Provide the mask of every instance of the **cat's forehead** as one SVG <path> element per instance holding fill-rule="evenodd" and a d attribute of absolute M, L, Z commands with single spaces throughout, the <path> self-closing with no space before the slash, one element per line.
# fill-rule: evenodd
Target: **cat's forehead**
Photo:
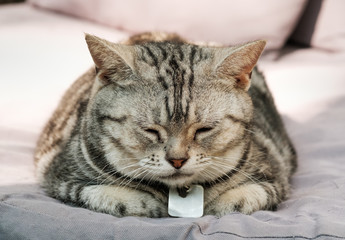
<path fill-rule="evenodd" d="M 163 63 L 168 61 L 168 64 L 172 65 L 175 64 L 188 64 L 193 65 L 197 64 L 201 61 L 204 61 L 212 57 L 211 51 L 207 48 L 201 47 L 201 46 L 184 43 L 164 42 L 153 42 L 135 46 L 137 47 L 136 61 L 152 65 L 158 67 Z"/>

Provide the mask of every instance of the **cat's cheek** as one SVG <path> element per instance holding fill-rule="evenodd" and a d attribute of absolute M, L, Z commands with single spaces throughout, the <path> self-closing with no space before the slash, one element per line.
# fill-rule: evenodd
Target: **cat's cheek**
<path fill-rule="evenodd" d="M 254 212 L 264 208 L 268 203 L 268 197 L 267 193 L 261 185 L 255 184 L 247 184 L 237 188 L 229 190 L 219 196 L 219 198 L 212 202 L 206 207 L 205 212 L 208 214 L 212 214 L 216 215 L 220 217 L 233 212 L 240 212 L 246 214 L 250 214 Z"/>
<path fill-rule="evenodd" d="M 241 137 L 238 136 L 242 136 L 243 132 L 243 128 L 237 125 L 235 125 L 230 128 L 225 128 L 225 130 L 220 133 L 212 142 L 212 145 L 206 146 L 205 149 L 206 149 L 213 152 L 221 152 L 224 154 L 228 151 L 230 151 L 235 147 L 241 142 L 243 141 Z"/>

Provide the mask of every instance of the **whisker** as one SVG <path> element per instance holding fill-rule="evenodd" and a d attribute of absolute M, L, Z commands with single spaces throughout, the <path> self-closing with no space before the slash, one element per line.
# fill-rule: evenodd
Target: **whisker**
<path fill-rule="evenodd" d="M 138 164 L 131 164 L 131 165 L 124 167 L 119 170 L 115 170 L 108 173 L 109 176 L 106 178 L 100 183 L 101 185 L 108 181 L 110 178 L 115 177 L 112 174 L 118 173 L 122 174 L 119 172 L 125 169 L 129 169 L 128 168 L 136 166 Z M 121 178 L 125 177 L 125 175 L 123 175 L 119 178 Z M 117 179 L 119 179 L 118 177 Z"/>
<path fill-rule="evenodd" d="M 229 170 L 233 170 L 241 174 L 251 181 L 256 184 L 261 182 L 260 180 L 250 175 L 244 171 L 233 166 L 230 166 L 224 162 L 220 161 L 221 159 L 222 158 L 218 159 L 215 158 L 214 160 L 216 160 L 217 164 L 222 165 L 224 167 L 228 167 L 233 168 Z"/>
<path fill-rule="evenodd" d="M 217 159 L 224 160 L 222 159 L 227 160 L 236 160 L 240 161 L 244 159 L 233 157 L 231 157 L 227 156 L 229 157 L 224 157 L 210 156 L 210 157 L 214 159 Z M 250 161 L 246 161 L 246 164 L 249 164 L 255 167 L 258 167 L 258 165 Z"/>
<path fill-rule="evenodd" d="M 139 177 L 141 174 L 145 174 L 144 173 L 149 171 L 149 169 L 145 169 L 144 169 L 145 168 L 143 167 L 150 163 L 149 162 L 150 161 L 148 161 L 142 166 L 137 165 L 140 167 L 126 174 L 129 179 L 127 180 L 126 178 L 118 185 L 123 186 L 128 186 L 134 179 Z M 125 184 L 126 179 L 127 181 Z M 143 169 L 145 170 L 143 171 L 142 171 Z M 130 175 L 135 175 L 133 176 Z M 142 181 L 143 177 L 141 180 Z"/>
<path fill-rule="evenodd" d="M 205 169 L 202 173 L 207 175 L 207 178 L 205 180 L 211 181 L 212 185 L 215 185 L 217 183 L 216 180 L 219 176 L 208 169 Z"/>
<path fill-rule="evenodd" d="M 144 169 L 144 171 L 140 171 L 141 170 L 143 169 L 139 168 L 139 173 L 136 173 L 133 177 L 129 177 L 131 178 L 124 184 L 120 184 L 120 186 L 124 187 L 124 188 L 128 186 L 132 181 L 133 183 L 133 180 L 137 178 L 141 175 L 146 173 L 150 170 L 147 169 Z"/>
<path fill-rule="evenodd" d="M 252 130 L 247 129 L 245 128 L 244 130 L 253 134 L 255 134 L 257 133 Z"/>
<path fill-rule="evenodd" d="M 123 179 L 122 180 L 119 184 L 119 186 L 123 186 L 123 184 L 127 181 L 133 181 L 133 180 L 139 171 L 139 174 L 142 169 L 140 168 L 136 168 L 138 169 L 135 169 L 128 173 L 128 175 L 124 175 L 117 179 L 119 180 Z M 129 175 L 134 175 L 133 177 Z"/>
<path fill-rule="evenodd" d="M 147 171 L 145 175 L 141 177 L 141 179 L 137 184 L 135 188 L 136 190 L 138 187 L 147 176 L 148 175 L 153 173 L 151 172 L 153 171 L 149 169 L 145 170 Z M 155 177 L 152 175 L 151 178 Z"/>
<path fill-rule="evenodd" d="M 209 156 L 212 158 L 218 160 L 236 160 L 240 161 L 244 159 L 233 157 L 223 157 Z M 250 161 L 246 161 L 246 164 L 249 164 L 255 167 L 259 168 L 260 167 L 256 164 Z"/>

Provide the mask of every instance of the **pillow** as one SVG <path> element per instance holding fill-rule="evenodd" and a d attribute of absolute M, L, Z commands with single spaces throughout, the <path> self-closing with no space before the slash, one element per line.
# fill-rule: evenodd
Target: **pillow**
<path fill-rule="evenodd" d="M 323 1 L 319 0 L 317 1 L 309 1 L 309 2 L 299 24 L 295 30 L 291 38 L 292 41 L 305 45 L 315 47 L 327 50 L 334 51 L 345 50 L 345 16 L 344 12 L 345 8 L 345 1 L 341 0 L 325 0 Z"/>
<path fill-rule="evenodd" d="M 265 0 L 258 1 L 254 0 L 219 0 L 215 1 L 205 0 L 176 0 L 172 1 L 164 0 L 130 0 L 126 1 L 118 0 L 31 0 L 30 2 L 37 6 L 69 14 L 128 31 L 134 33 L 145 31 L 160 31 L 175 32 L 180 34 L 186 38 L 196 41 L 214 41 L 225 44 L 232 44 L 259 39 L 264 39 L 268 40 L 267 49 L 277 49 L 281 48 L 294 28 L 305 6 L 306 0 L 291 0 L 287 1 Z"/>

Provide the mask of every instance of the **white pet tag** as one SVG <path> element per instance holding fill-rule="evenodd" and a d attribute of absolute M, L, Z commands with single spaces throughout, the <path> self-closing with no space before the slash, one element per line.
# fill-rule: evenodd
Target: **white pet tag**
<path fill-rule="evenodd" d="M 186 197 L 181 197 L 176 188 L 170 189 L 169 193 L 168 212 L 170 216 L 175 217 L 200 217 L 203 215 L 204 201 L 204 188 L 200 185 L 192 185 L 187 191 Z"/>

